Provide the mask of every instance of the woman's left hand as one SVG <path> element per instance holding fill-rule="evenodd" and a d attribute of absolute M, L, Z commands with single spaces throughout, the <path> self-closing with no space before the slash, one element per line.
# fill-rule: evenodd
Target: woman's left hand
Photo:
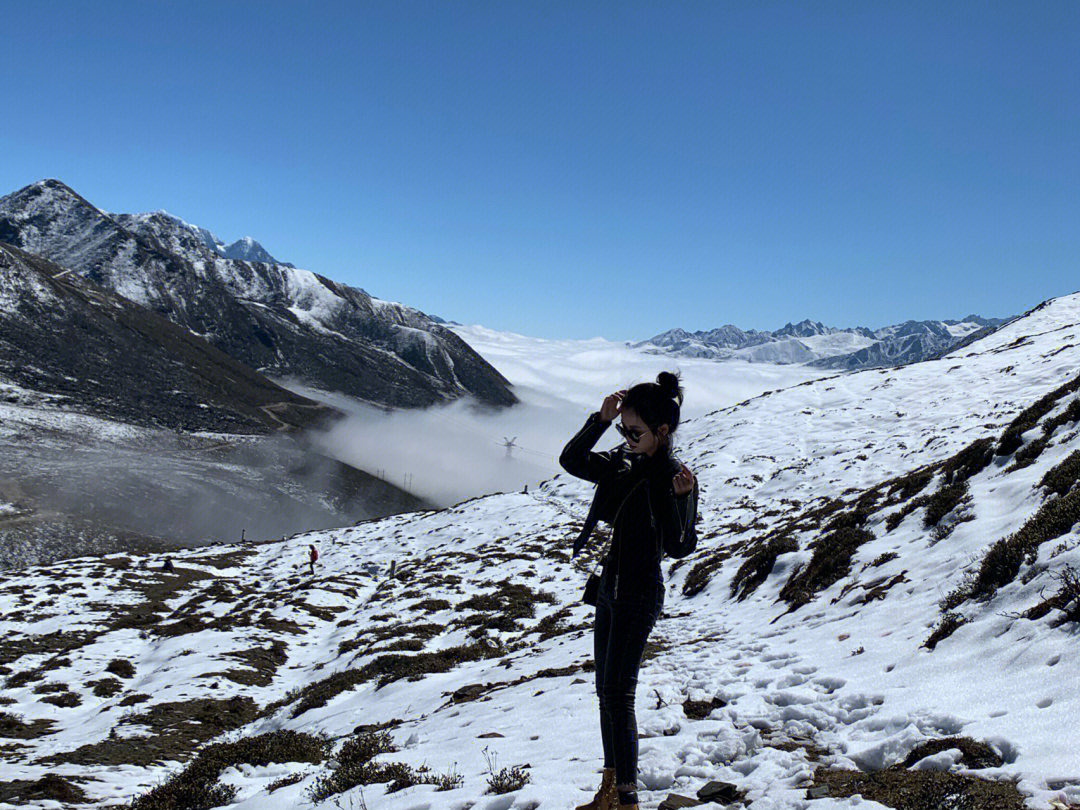
<path fill-rule="evenodd" d="M 694 475 L 686 465 L 682 463 L 682 469 L 674 476 L 672 480 L 674 492 L 678 496 L 688 495 L 692 491 L 694 484 Z"/>

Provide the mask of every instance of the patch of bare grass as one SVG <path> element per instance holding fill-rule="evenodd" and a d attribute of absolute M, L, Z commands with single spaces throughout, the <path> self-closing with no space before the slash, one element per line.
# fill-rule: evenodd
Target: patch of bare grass
<path fill-rule="evenodd" d="M 0 712 L 0 738 L 30 739 L 46 735 L 54 731 L 54 721 L 46 719 L 39 719 L 28 723 L 23 720 L 22 716 L 7 712 Z"/>
<path fill-rule="evenodd" d="M 831 798 L 846 798 L 860 793 L 862 797 L 899 810 L 942 810 L 946 808 L 968 808 L 982 810 L 1025 810 L 1024 797 L 1012 782 L 992 780 L 932 770 L 910 770 L 897 766 L 887 769 L 870 772 L 820 767 L 814 774 L 814 780 L 810 790 L 825 785 Z"/>
<path fill-rule="evenodd" d="M 36 780 L 14 780 L 0 783 L 0 803 L 24 804 L 46 801 L 58 802 L 64 805 L 87 803 L 86 794 L 72 778 L 50 773 Z"/>
<path fill-rule="evenodd" d="M 306 685 L 292 699 L 299 699 L 290 712 L 292 717 L 297 717 L 309 710 L 322 707 L 339 694 L 352 689 L 362 683 L 372 680 L 377 681 L 376 690 L 398 679 L 418 680 L 431 673 L 447 671 L 461 663 L 493 657 L 501 654 L 499 650 L 482 643 L 466 646 L 462 645 L 414 655 L 392 653 L 379 656 L 362 667 L 338 672 L 320 681 Z"/>
<path fill-rule="evenodd" d="M 39 761 L 39 764 L 126 765 L 147 766 L 159 761 L 183 761 L 200 744 L 227 731 L 247 724 L 258 717 L 258 710 L 253 700 L 245 695 L 224 699 L 203 698 L 187 701 L 154 704 L 142 712 L 125 715 L 119 721 L 120 725 L 130 724 L 148 727 L 151 735 L 130 738 L 114 737 L 81 746 L 73 751 L 57 753 Z"/>

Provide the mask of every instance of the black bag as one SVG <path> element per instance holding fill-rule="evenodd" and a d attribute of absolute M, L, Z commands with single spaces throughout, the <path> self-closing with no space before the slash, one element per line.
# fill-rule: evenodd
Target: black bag
<path fill-rule="evenodd" d="M 597 602 L 598 592 L 600 580 L 600 576 L 594 572 L 590 574 L 586 584 L 582 601 L 587 605 L 596 606 Z"/>
<path fill-rule="evenodd" d="M 584 604 L 596 607 L 601 576 L 595 572 L 603 563 L 606 559 L 607 555 L 605 554 L 598 560 L 596 568 L 591 572 L 586 584 L 582 600 Z"/>

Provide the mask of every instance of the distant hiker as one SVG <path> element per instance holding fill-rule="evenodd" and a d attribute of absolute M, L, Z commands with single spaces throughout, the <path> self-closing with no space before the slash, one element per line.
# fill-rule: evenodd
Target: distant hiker
<path fill-rule="evenodd" d="M 602 783 L 593 800 L 575 810 L 637 810 L 638 735 L 635 710 L 637 676 L 646 641 L 662 610 L 665 593 L 661 566 L 662 556 L 683 557 L 695 550 L 698 486 L 692 471 L 671 453 L 670 435 L 678 427 L 683 391 L 675 374 L 661 371 L 655 383 L 645 382 L 605 397 L 600 411 L 591 413 L 582 429 L 566 444 L 558 462 L 569 474 L 598 484 L 586 521 L 572 549 L 575 557 L 582 551 L 599 519 L 612 526 L 611 546 L 598 581 L 591 577 L 583 600 L 596 606 L 594 629 L 594 658 L 604 760 Z M 615 426 L 627 443 L 600 453 L 590 451 L 616 416 L 622 414 Z"/>
<path fill-rule="evenodd" d="M 527 482 L 524 486 L 523 490 L 523 494 L 527 494 L 528 490 L 527 486 Z"/>
<path fill-rule="evenodd" d="M 309 560 L 311 571 L 311 575 L 314 576 L 314 571 L 315 563 L 318 559 L 318 552 L 316 548 L 313 544 L 309 544 Z"/>
<path fill-rule="evenodd" d="M 388 573 L 388 577 L 392 579 L 395 578 L 396 563 L 396 559 L 392 559 L 390 564 Z"/>

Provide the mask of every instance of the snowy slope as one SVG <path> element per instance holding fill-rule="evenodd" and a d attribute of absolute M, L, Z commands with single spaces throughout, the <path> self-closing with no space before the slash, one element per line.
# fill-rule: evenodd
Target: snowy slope
<path fill-rule="evenodd" d="M 849 515 L 882 482 L 949 460 L 982 438 L 995 442 L 1023 410 L 1077 376 L 1080 294 L 1050 301 L 942 360 L 807 381 L 684 422 L 676 450 L 699 477 L 702 501 L 699 549 L 689 559 L 666 562 L 667 596 L 637 687 L 642 806 L 655 807 L 670 792 L 691 796 L 711 779 L 734 783 L 752 810 L 885 806 L 859 797 L 807 797 L 815 769 L 879 770 L 904 760 L 921 741 L 958 735 L 987 743 L 1003 764 L 969 770 L 952 747 L 919 762 L 919 769 L 1013 780 L 1031 808 L 1051 808 L 1050 799 L 1080 801 L 1076 625 L 1058 608 L 1039 618 L 1017 618 L 1051 594 L 1065 565 L 1080 566 L 1076 526 L 1038 547 L 1035 561 L 984 603 L 968 599 L 956 606 L 967 621 L 931 650 L 923 644 L 941 619 L 940 599 L 962 584 L 994 542 L 1013 533 L 1050 502 L 1042 477 L 1080 449 L 1079 422 L 1061 421 L 1029 465 L 1011 470 L 1017 451 L 994 457 L 966 479 L 970 500 L 939 522 L 948 532 L 925 529 L 921 507 L 890 527 L 890 519 L 916 501 L 892 494 L 860 524 L 868 536 L 852 551 L 850 570 L 795 609 L 780 592 L 809 565 L 829 526 L 808 527 L 815 506 L 821 522 Z M 359 726 L 386 723 L 399 750 L 377 758 L 463 777 L 452 790 L 422 784 L 391 792 L 375 783 L 338 799 L 370 808 L 564 808 L 586 801 L 598 782 L 600 742 L 592 672 L 591 609 L 578 602 L 586 573 L 566 553 L 588 503 L 592 487 L 562 473 L 532 492 L 486 495 L 445 510 L 407 514 L 253 547 L 223 546 L 177 555 L 175 573 L 161 572 L 161 557 L 80 561 L 22 572 L 0 581 L 0 628 L 10 640 L 2 663 L 12 671 L 0 697 L 23 724 L 52 720 L 54 734 L 6 720 L 24 736 L 0 749 L 8 779 L 38 780 L 48 772 L 94 778 L 81 787 L 99 805 L 122 802 L 180 771 L 201 730 L 237 738 L 288 728 L 349 738 Z M 229 807 L 311 807 L 307 792 L 333 764 L 299 763 L 224 768 L 220 780 L 239 789 Z M 757 587 L 734 599 L 730 588 L 746 557 L 795 515 L 802 519 L 793 550 L 780 553 Z M 486 795 L 492 753 L 498 766 L 522 766 L 532 780 L 515 793 Z M 114 657 L 130 661 L 135 671 L 98 691 L 88 686 Z M 1076 389 L 1055 400 L 1032 427 L 1075 413 Z M 34 690 L 52 682 L 64 683 L 81 703 L 65 708 L 42 699 L 66 693 Z M 314 578 L 305 571 L 309 542 L 323 552 Z M 1042 430 L 1022 434 L 1029 457 Z M 408 663 L 429 670 L 417 680 L 408 679 Z M 268 792 L 272 782 L 289 774 L 298 780 Z M 157 607 L 157 617 L 135 612 L 141 602 Z M 394 560 L 399 578 L 385 576 Z"/>

